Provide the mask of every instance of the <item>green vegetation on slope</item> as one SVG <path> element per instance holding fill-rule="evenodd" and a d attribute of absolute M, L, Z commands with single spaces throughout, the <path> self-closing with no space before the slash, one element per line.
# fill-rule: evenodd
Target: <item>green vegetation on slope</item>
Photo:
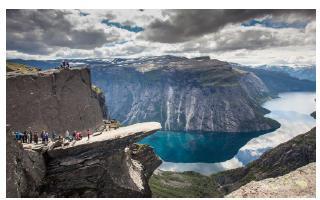
<path fill-rule="evenodd" d="M 177 198 L 185 198 L 190 197 L 188 198 L 199 197 L 221 197 L 224 195 L 217 190 L 218 186 L 210 177 L 206 176 L 193 172 L 186 172 L 180 173 L 164 171 L 160 171 L 158 175 L 153 175 L 149 182 L 153 195 L 153 197 L 157 197 L 170 198 L 168 197 Z"/>
<path fill-rule="evenodd" d="M 102 89 L 94 85 L 92 85 L 92 90 L 97 94 L 101 94 L 103 92 Z"/>
<path fill-rule="evenodd" d="M 8 62 L 6 62 L 6 72 L 17 72 L 25 74 L 28 73 L 32 73 L 40 71 L 39 69 L 34 67 L 30 67 L 26 65 L 14 63 Z"/>
<path fill-rule="evenodd" d="M 280 176 L 288 173 L 311 162 L 315 162 L 316 158 L 316 128 L 313 128 L 307 133 L 299 135 L 285 143 L 281 144 L 265 153 L 258 159 L 250 163 L 245 167 L 239 168 L 218 173 L 210 176 L 206 176 L 193 172 L 185 172 L 181 173 L 177 172 L 161 172 L 153 175 L 150 180 L 149 183 L 151 189 L 154 197 L 221 197 L 229 193 L 254 180 L 260 180 L 268 178 Z"/>

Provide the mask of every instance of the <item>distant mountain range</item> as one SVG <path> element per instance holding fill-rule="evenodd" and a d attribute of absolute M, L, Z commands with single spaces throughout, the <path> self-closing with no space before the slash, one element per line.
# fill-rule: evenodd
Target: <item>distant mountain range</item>
<path fill-rule="evenodd" d="M 271 67 L 257 67 L 245 66 L 233 63 L 230 64 L 235 68 L 236 68 L 250 72 L 252 72 L 258 76 L 267 86 L 269 88 L 270 92 L 272 95 L 276 95 L 281 92 L 300 91 L 314 91 L 316 90 L 316 86 L 315 81 L 303 79 L 300 79 L 291 75 L 287 72 L 282 70 L 289 69 L 287 68 L 281 68 L 277 70 L 275 66 Z M 300 72 L 304 71 L 301 67 Z M 295 69 L 290 69 L 293 70 Z M 314 73 L 315 75 L 315 70 Z"/>
<path fill-rule="evenodd" d="M 268 65 L 252 66 L 240 65 L 236 63 L 231 63 L 232 65 L 237 66 L 252 68 L 256 69 L 260 69 L 268 71 L 280 72 L 285 73 L 293 77 L 297 78 L 301 80 L 305 80 L 316 81 L 316 67 L 315 65 L 299 66 L 291 67 L 293 66 L 275 65 Z"/>
<path fill-rule="evenodd" d="M 295 77 L 302 80 L 307 80 L 316 81 L 316 67 L 315 65 L 307 66 L 292 67 L 288 66 L 276 66 L 262 65 L 264 66 L 259 66 L 258 68 L 272 71 L 276 71 L 283 72 L 287 73 L 293 77 Z"/>

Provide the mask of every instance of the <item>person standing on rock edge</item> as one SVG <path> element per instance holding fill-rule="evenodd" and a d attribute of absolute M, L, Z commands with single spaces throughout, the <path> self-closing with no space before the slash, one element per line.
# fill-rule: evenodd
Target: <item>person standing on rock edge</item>
<path fill-rule="evenodd" d="M 33 137 L 35 144 L 38 144 L 38 136 L 37 131 L 35 131 Z"/>
<path fill-rule="evenodd" d="M 44 129 L 41 133 L 41 137 L 42 143 L 43 145 L 45 141 L 45 132 Z"/>
<path fill-rule="evenodd" d="M 26 143 L 31 143 L 30 140 L 30 131 L 28 131 L 30 130 L 26 131 L 27 138 Z"/>
<path fill-rule="evenodd" d="M 87 140 L 89 141 L 91 133 L 89 129 L 87 129 L 87 137 L 88 139 Z"/>
<path fill-rule="evenodd" d="M 52 130 L 51 135 L 52 142 L 55 141 L 56 138 L 56 134 L 54 130 L 53 132 Z"/>
<path fill-rule="evenodd" d="M 48 142 L 49 136 L 48 132 L 45 132 L 44 136 L 45 140 L 45 143 L 47 146 Z"/>
<path fill-rule="evenodd" d="M 22 143 L 26 143 L 27 139 L 27 131 L 24 131 L 23 134 L 22 139 Z"/>
<path fill-rule="evenodd" d="M 29 129 L 29 133 L 28 131 L 29 137 L 29 143 L 33 144 L 32 143 L 33 139 L 33 134 L 30 126 Z"/>

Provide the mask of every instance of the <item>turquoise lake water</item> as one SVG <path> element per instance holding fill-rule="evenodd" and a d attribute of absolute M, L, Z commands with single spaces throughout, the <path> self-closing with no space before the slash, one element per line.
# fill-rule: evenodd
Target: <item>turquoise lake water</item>
<path fill-rule="evenodd" d="M 271 131 L 243 133 L 224 133 L 178 132 L 160 131 L 140 141 L 141 144 L 150 144 L 163 161 L 163 163 L 159 168 L 163 170 L 178 171 L 194 171 L 205 174 L 209 174 L 242 166 L 258 158 L 263 153 L 269 149 L 274 147 L 281 143 L 285 142 L 296 136 L 309 130 L 315 126 L 315 121 L 309 114 L 315 110 L 315 92 L 291 92 L 289 93 L 283 93 L 279 94 L 279 98 L 273 99 L 265 103 L 263 106 L 271 111 L 267 116 L 278 121 L 282 125 L 279 129 Z"/>

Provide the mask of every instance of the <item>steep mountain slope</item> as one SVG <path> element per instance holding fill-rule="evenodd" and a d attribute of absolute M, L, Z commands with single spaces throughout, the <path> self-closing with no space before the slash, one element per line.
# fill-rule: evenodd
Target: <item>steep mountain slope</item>
<path fill-rule="evenodd" d="M 185 172 L 181 173 L 175 172 L 156 172 L 151 178 L 149 182 L 154 197 L 222 197 L 227 194 L 254 180 L 256 181 L 281 176 L 308 164 L 316 161 L 316 128 L 312 128 L 309 132 L 300 135 L 276 147 L 265 153 L 258 159 L 249 164 L 245 167 L 239 168 L 218 173 L 210 176 L 206 176 L 193 172 Z"/>
<path fill-rule="evenodd" d="M 185 130 L 233 132 L 248 131 L 266 130 L 275 128 L 279 126 L 275 121 L 263 117 L 268 111 L 262 108 L 259 103 L 268 98 L 268 90 L 262 81 L 256 75 L 241 70 L 233 69 L 228 63 L 216 60 L 199 60 L 168 56 L 159 57 L 145 58 L 133 60 L 114 60 L 113 63 L 107 66 L 92 66 L 93 83 L 101 87 L 106 93 L 106 99 L 110 108 L 109 115 L 125 124 L 130 124 L 139 121 L 160 121 L 165 130 Z"/>

